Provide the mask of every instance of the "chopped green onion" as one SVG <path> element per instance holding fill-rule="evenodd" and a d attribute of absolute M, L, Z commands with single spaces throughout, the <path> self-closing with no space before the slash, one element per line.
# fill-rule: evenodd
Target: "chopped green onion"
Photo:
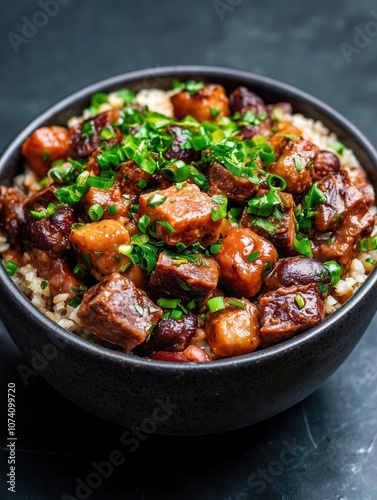
<path fill-rule="evenodd" d="M 100 133 L 100 139 L 103 140 L 109 140 L 117 136 L 113 129 L 107 128 L 103 128 Z"/>
<path fill-rule="evenodd" d="M 131 244 L 120 244 L 118 248 L 118 252 L 125 256 L 130 257 L 132 252 L 133 248 Z"/>
<path fill-rule="evenodd" d="M 141 179 L 137 184 L 137 185 L 140 189 L 144 189 L 147 185 L 147 181 L 143 179 Z"/>
<path fill-rule="evenodd" d="M 219 296 L 211 298 L 207 301 L 207 305 L 211 313 L 214 313 L 221 310 L 225 309 L 225 305 L 224 298 L 223 296 Z"/>
<path fill-rule="evenodd" d="M 215 243 L 210 246 L 210 252 L 214 254 L 215 254 L 219 253 L 221 246 L 221 244 L 219 243 Z"/>
<path fill-rule="evenodd" d="M 43 290 L 44 289 L 48 286 L 48 281 L 44 280 L 42 281 L 41 282 L 40 286 Z"/>
<path fill-rule="evenodd" d="M 328 239 L 327 238 L 326 242 L 330 247 L 335 241 L 335 237 L 332 237 Z"/>
<path fill-rule="evenodd" d="M 257 251 L 255 252 L 254 252 L 247 257 L 247 261 L 249 262 L 253 262 L 258 259 L 258 258 L 260 254 L 260 253 L 261 252 Z"/>
<path fill-rule="evenodd" d="M 217 221 L 225 217 L 226 217 L 227 211 L 227 206 L 228 200 L 226 196 L 224 195 L 215 195 L 211 197 L 211 200 L 218 205 L 218 208 L 211 208 L 211 213 L 212 219 L 213 221 Z"/>
<path fill-rule="evenodd" d="M 301 137 L 299 135 L 289 134 L 283 134 L 283 138 L 284 137 L 291 140 L 298 139 Z"/>
<path fill-rule="evenodd" d="M 83 267 L 79 264 L 74 267 L 73 272 L 78 279 L 83 278 L 85 274 L 85 269 L 84 271 Z"/>
<path fill-rule="evenodd" d="M 362 251 L 367 252 L 373 250 L 375 250 L 377 247 L 377 238 L 375 237 L 371 237 L 369 238 L 365 238 L 360 241 L 359 248 Z"/>
<path fill-rule="evenodd" d="M 159 298 L 157 301 L 157 305 L 162 308 L 165 309 L 175 309 L 177 308 L 179 303 L 179 299 L 173 299 L 163 298 Z"/>
<path fill-rule="evenodd" d="M 260 227 L 270 234 L 274 234 L 278 228 L 279 227 L 275 225 L 266 220 L 262 219 L 258 217 L 254 217 L 252 222 L 252 226 L 256 226 Z"/>
<path fill-rule="evenodd" d="M 16 263 L 10 260 L 9 260 L 5 262 L 5 266 L 4 266 L 6 271 L 9 276 L 13 276 L 19 267 L 19 264 Z"/>
<path fill-rule="evenodd" d="M 295 297 L 295 302 L 299 308 L 300 309 L 302 309 L 305 305 L 305 301 L 303 297 L 299 294 L 298 293 Z"/>
<path fill-rule="evenodd" d="M 43 150 L 42 153 L 42 160 L 45 161 L 49 160 L 49 159 L 51 155 L 52 154 L 47 151 Z"/>
<path fill-rule="evenodd" d="M 68 302 L 69 307 L 75 308 L 79 305 L 81 304 L 82 298 L 79 296 L 77 296 Z"/>
<path fill-rule="evenodd" d="M 147 234 L 141 233 L 137 233 L 132 236 L 131 239 L 132 244 L 139 246 L 143 245 L 149 241 L 149 237 Z"/>
<path fill-rule="evenodd" d="M 173 309 L 170 314 L 170 318 L 173 319 L 180 320 L 183 316 L 183 312 L 181 310 Z"/>
<path fill-rule="evenodd" d="M 182 161 L 175 161 L 175 163 L 162 168 L 161 171 L 164 177 L 170 181 L 179 183 L 185 180 L 189 177 L 190 173 L 189 166 Z"/>
<path fill-rule="evenodd" d="M 302 170 L 302 160 L 300 156 L 299 155 L 295 155 L 294 158 L 295 165 L 297 172 L 301 172 Z"/>
<path fill-rule="evenodd" d="M 277 205 L 281 204 L 281 198 L 275 191 L 271 191 L 267 193 L 249 200 L 248 205 L 247 212 L 259 216 L 263 217 L 267 217 L 271 215 L 274 209 Z"/>
<path fill-rule="evenodd" d="M 310 240 L 308 238 L 304 237 L 300 239 L 299 240 L 296 234 L 294 238 L 293 244 L 296 251 L 304 256 L 312 258 L 313 254 Z"/>
<path fill-rule="evenodd" d="M 266 179 L 268 187 L 272 191 L 282 190 L 283 192 L 286 188 L 286 181 L 281 176 L 274 174 L 268 174 Z"/>
<path fill-rule="evenodd" d="M 215 119 L 218 117 L 221 111 L 222 110 L 216 107 L 210 107 L 210 113 L 212 118 Z"/>
<path fill-rule="evenodd" d="M 374 261 L 376 260 L 370 257 L 369 257 L 365 259 L 365 262 L 370 263 L 368 264 L 374 265 L 376 261 Z"/>
<path fill-rule="evenodd" d="M 104 210 L 102 206 L 98 204 L 94 204 L 88 208 L 88 214 L 92 221 L 96 222 L 100 220 L 104 213 Z"/>
<path fill-rule="evenodd" d="M 330 260 L 332 261 L 323 262 L 328 271 L 331 277 L 331 282 L 333 286 L 337 284 L 339 281 L 341 277 L 343 269 L 341 265 L 334 260 Z"/>
<path fill-rule="evenodd" d="M 346 147 L 343 143 L 339 141 L 335 141 L 330 145 L 331 149 L 332 149 L 340 155 L 342 155 Z"/>
<path fill-rule="evenodd" d="M 169 233 L 171 233 L 175 232 L 175 230 L 171 225 L 169 222 L 165 221 L 156 220 L 156 224 L 157 223 L 166 228 Z"/>
<path fill-rule="evenodd" d="M 229 303 L 234 306 L 241 308 L 246 308 L 246 304 L 244 302 L 238 301 L 234 299 L 229 299 Z"/>
<path fill-rule="evenodd" d="M 138 224 L 138 226 L 139 230 L 143 233 L 145 233 L 147 229 L 150 222 L 150 218 L 146 215 L 145 214 L 139 219 Z"/>
<path fill-rule="evenodd" d="M 189 80 L 184 84 L 183 89 L 183 90 L 188 91 L 191 95 L 195 94 L 205 87 L 203 86 L 205 86 L 204 82 L 200 81 L 197 82 L 193 80 Z"/>
<path fill-rule="evenodd" d="M 88 122 L 84 122 L 84 123 L 81 130 L 81 138 L 89 137 L 94 135 L 93 123 L 90 121 L 86 121 Z"/>
<path fill-rule="evenodd" d="M 126 105 L 130 104 L 135 98 L 135 94 L 132 90 L 128 89 L 124 89 L 117 91 L 117 96 L 121 98 Z"/>
<path fill-rule="evenodd" d="M 106 93 L 102 92 L 96 92 L 98 93 L 94 93 L 91 98 L 91 107 L 94 108 L 99 108 L 101 104 L 109 102 L 108 101 L 108 96 Z"/>
<path fill-rule="evenodd" d="M 108 213 L 111 215 L 115 215 L 117 212 L 117 207 L 114 203 L 113 205 L 110 205 L 107 209 Z"/>
<path fill-rule="evenodd" d="M 144 310 L 142 306 L 141 308 L 141 306 L 137 304 L 134 306 L 136 311 L 137 311 L 140 316 L 143 316 L 144 314 Z"/>
<path fill-rule="evenodd" d="M 56 211 L 61 205 L 56 205 L 53 203 L 49 203 L 49 204 L 46 209 L 43 209 L 39 211 L 30 210 L 30 212 L 35 218 L 40 219 L 44 217 L 48 217 L 54 214 Z"/>
<path fill-rule="evenodd" d="M 151 196 L 148 198 L 146 203 L 148 207 L 153 208 L 162 204 L 166 201 L 166 197 L 158 193 L 155 193 L 155 194 Z"/>

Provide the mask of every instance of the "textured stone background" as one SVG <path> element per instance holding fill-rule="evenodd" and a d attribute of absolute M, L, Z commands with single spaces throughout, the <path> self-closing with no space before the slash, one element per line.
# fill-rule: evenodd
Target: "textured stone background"
<path fill-rule="evenodd" d="M 93 470 L 92 462 L 107 460 L 112 450 L 120 450 L 126 462 L 87 497 L 96 500 L 120 499 L 135 500 L 245 500 L 259 498 L 275 500 L 374 500 L 377 496 L 376 462 L 377 458 L 377 346 L 375 317 L 360 343 L 341 368 L 317 391 L 301 404 L 257 426 L 225 435 L 191 439 L 150 436 L 133 454 L 120 443 L 121 430 L 85 413 L 60 396 L 39 377 L 33 377 L 26 388 L 18 376 L 17 367 L 25 362 L 2 326 L 0 333 L 0 361 L 2 405 L 0 498 L 25 500 L 55 500 L 65 493 L 75 498 L 76 477 L 84 480 Z M 32 119 L 51 104 L 88 84 L 103 78 L 131 70 L 178 64 L 211 64 L 252 71 L 290 83 L 325 101 L 353 122 L 373 143 L 377 146 L 376 108 L 377 74 L 377 4 L 369 0 L 318 0 L 314 2 L 235 0 L 137 1 L 62 0 L 56 15 L 16 47 L 15 35 L 21 36 L 25 19 L 43 22 L 37 0 L 2 0 L 0 23 L 0 131 L 0 150 Z M 18 437 L 16 494 L 8 494 L 5 479 L 5 398 L 7 382 L 17 383 L 17 433 Z M 369 30 L 369 37 L 357 36 L 358 30 Z"/>

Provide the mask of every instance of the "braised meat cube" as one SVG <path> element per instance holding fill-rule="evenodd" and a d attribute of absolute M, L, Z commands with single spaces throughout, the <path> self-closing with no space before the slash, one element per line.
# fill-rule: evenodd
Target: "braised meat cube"
<path fill-rule="evenodd" d="M 75 211 L 67 205 L 63 205 L 57 207 L 55 212 L 49 216 L 45 216 L 38 218 L 31 214 L 28 214 L 22 233 L 23 241 L 27 248 L 35 248 L 40 250 L 49 251 L 55 254 L 62 254 L 71 248 L 69 238 L 72 224 L 76 223 L 77 219 Z"/>
<path fill-rule="evenodd" d="M 156 234 L 167 244 L 173 246 L 178 243 L 182 243 L 187 246 L 197 243 L 207 247 L 216 242 L 219 238 L 221 229 L 222 219 L 213 221 L 211 209 L 218 210 L 218 205 L 212 201 L 208 195 L 200 190 L 198 186 L 194 184 L 187 184 L 182 189 L 178 189 L 174 186 L 164 190 L 153 191 L 148 193 L 142 194 L 139 199 L 139 207 L 137 215 L 138 219 L 144 215 L 148 216 L 152 222 L 156 222 Z"/>
<path fill-rule="evenodd" d="M 79 204 L 78 210 L 83 221 L 88 222 L 92 221 L 88 213 L 90 208 L 94 205 L 100 205 L 103 209 L 102 219 L 122 219 L 122 222 L 126 222 L 130 220 L 129 214 L 132 202 L 128 197 L 128 199 L 123 196 L 118 183 L 115 182 L 112 187 L 106 190 L 98 188 L 90 187 L 89 188 L 81 200 Z"/>
<path fill-rule="evenodd" d="M 157 188 L 163 189 L 168 188 L 171 184 L 159 172 L 153 175 L 143 170 L 132 160 L 121 164 L 116 175 L 116 181 L 119 185 L 121 192 L 128 195 L 139 195 L 146 187 L 151 188 Z"/>
<path fill-rule="evenodd" d="M 240 115 L 244 115 L 247 111 L 251 111 L 257 116 L 263 115 L 267 115 L 267 108 L 264 102 L 261 97 L 244 86 L 240 86 L 235 89 L 229 96 L 229 103 L 231 111 L 233 115 L 238 112 Z"/>
<path fill-rule="evenodd" d="M 288 121 L 278 121 L 274 126 L 275 132 L 270 136 L 269 141 L 275 152 L 275 155 L 278 160 L 284 148 L 289 142 L 290 138 L 294 137 L 298 138 L 302 136 L 302 132 Z"/>
<path fill-rule="evenodd" d="M 362 239 L 371 235 L 375 221 L 375 217 L 370 211 L 363 195 L 353 184 L 345 170 L 341 170 L 338 174 L 328 176 L 317 184 L 327 199 L 317 207 L 317 214 L 314 218 L 314 240 L 312 244 L 314 258 L 323 262 L 330 260 L 335 260 L 343 266 L 343 272 L 347 271 L 352 261 L 357 255 L 359 251 L 359 244 Z"/>
<path fill-rule="evenodd" d="M 208 84 L 196 93 L 191 93 L 188 91 L 182 91 L 172 96 L 171 100 L 174 110 L 174 115 L 179 121 L 190 115 L 200 122 L 208 121 L 211 122 L 221 119 L 222 117 L 230 115 L 229 104 L 229 99 L 226 94 L 225 89 L 220 84 Z M 215 119 L 212 110 L 217 110 Z"/>
<path fill-rule="evenodd" d="M 209 310 L 206 315 L 205 330 L 205 337 L 211 349 L 216 356 L 223 357 L 238 356 L 252 352 L 259 347 L 260 343 L 259 330 L 259 318 L 260 314 L 256 306 L 244 298 L 238 299 L 234 299 L 226 297 L 224 300 L 225 308 L 212 313 Z"/>
<path fill-rule="evenodd" d="M 219 285 L 240 296 L 251 297 L 256 296 L 263 286 L 265 271 L 273 267 L 277 259 L 277 253 L 275 248 L 269 241 L 247 228 L 231 228 L 221 242 L 220 250 L 215 256 L 220 268 L 220 272 Z"/>
<path fill-rule="evenodd" d="M 308 190 L 312 183 L 312 175 L 313 163 L 317 156 L 319 148 L 313 143 L 302 138 L 288 139 L 288 143 L 284 147 L 276 163 L 271 164 L 268 169 L 268 173 L 278 175 L 286 181 L 287 185 L 285 191 L 294 194 L 300 194 Z"/>
<path fill-rule="evenodd" d="M 84 295 L 77 314 L 86 328 L 104 340 L 123 347 L 126 351 L 130 351 L 137 345 L 143 342 L 162 315 L 162 310 L 149 299 L 145 292 L 136 288 L 132 281 L 118 273 L 112 273 L 97 284 L 90 288 Z"/>
<path fill-rule="evenodd" d="M 280 255 L 291 255 L 296 253 L 294 246 L 294 239 L 296 231 L 296 221 L 294 212 L 295 204 L 293 197 L 290 193 L 283 192 L 279 192 L 279 194 L 275 193 L 274 196 L 280 197 L 280 202 L 276 205 L 277 213 L 273 211 L 269 216 L 261 218 L 253 214 L 248 212 L 248 208 L 244 209 L 240 222 L 241 226 L 252 229 L 256 233 L 262 236 L 271 242 L 276 248 Z M 259 200 L 264 196 L 271 192 L 263 189 L 259 189 L 256 194 L 256 199 Z"/>
<path fill-rule="evenodd" d="M 215 161 L 209 169 L 209 188 L 208 193 L 210 197 L 217 194 L 222 194 L 228 197 L 229 199 L 241 204 L 248 200 L 258 189 L 258 185 L 254 183 L 245 176 L 236 176 L 227 169 L 222 163 Z M 259 169 L 257 165 L 255 172 L 256 176 Z"/>
<path fill-rule="evenodd" d="M 73 126 L 70 130 L 70 147 L 72 152 L 72 156 L 77 158 L 89 156 L 105 141 L 111 146 L 121 141 L 123 136 L 119 129 L 115 124 L 118 122 L 120 114 L 119 110 L 110 110 L 88 119 L 83 122 Z"/>
<path fill-rule="evenodd" d="M 376 199 L 374 189 L 367 176 L 366 172 L 361 168 L 357 166 L 350 167 L 350 177 L 353 183 L 358 190 L 362 193 L 364 197 L 366 202 L 369 206 L 375 203 Z"/>
<path fill-rule="evenodd" d="M 70 233 L 69 240 L 78 254 L 81 264 L 85 267 L 89 268 L 91 273 L 98 279 L 118 271 L 122 271 L 130 261 L 129 257 L 121 253 L 119 246 L 130 244 L 130 236 L 127 230 L 119 220 L 105 219 L 100 221 L 76 226 Z"/>
<path fill-rule="evenodd" d="M 312 175 L 313 181 L 321 180 L 328 175 L 338 173 L 341 167 L 339 159 L 337 155 L 333 152 L 325 150 L 320 150 L 313 164 L 313 170 Z"/>
<path fill-rule="evenodd" d="M 23 205 L 23 209 L 26 217 L 28 216 L 31 210 L 38 211 L 47 208 L 49 204 L 53 204 L 57 205 L 59 202 L 55 195 L 55 188 L 51 186 L 44 189 L 40 190 L 29 196 L 24 200 Z"/>
<path fill-rule="evenodd" d="M 189 135 L 187 129 L 184 128 L 177 125 L 169 125 L 166 130 L 166 131 L 170 133 L 173 137 L 172 141 L 167 149 L 164 154 L 164 157 L 169 160 L 174 159 L 183 161 L 187 164 L 189 164 L 200 159 L 201 151 L 196 151 L 192 148 L 183 148 L 189 139 Z"/>
<path fill-rule="evenodd" d="M 265 287 L 269 290 L 275 290 L 282 287 L 287 288 L 295 285 L 300 286 L 305 286 L 313 283 L 317 285 L 319 291 L 323 297 L 327 296 L 331 289 L 331 276 L 324 264 L 314 259 L 298 256 L 279 259 L 273 269 L 265 278 Z"/>
<path fill-rule="evenodd" d="M 70 156 L 69 135 L 69 130 L 63 127 L 57 126 L 42 127 L 33 132 L 29 138 L 25 140 L 22 146 L 22 153 L 27 163 L 33 172 L 40 178 L 45 177 L 53 162 L 60 159 L 66 159 Z"/>
<path fill-rule="evenodd" d="M 32 266 L 37 269 L 38 277 L 48 281 L 50 293 L 52 297 L 61 294 L 67 294 L 70 299 L 74 298 L 76 294 L 76 290 L 78 290 L 83 283 L 74 274 L 71 269 L 68 261 L 64 255 L 58 255 L 51 251 L 40 250 L 35 247 L 27 252 L 31 259 Z"/>
<path fill-rule="evenodd" d="M 231 112 L 234 115 L 238 113 L 241 119 L 248 113 L 255 115 L 256 123 L 243 125 L 240 128 L 239 134 L 243 140 L 252 138 L 257 135 L 269 135 L 271 128 L 271 120 L 264 102 L 259 95 L 251 91 L 247 87 L 240 86 L 231 93 L 229 99 Z"/>
<path fill-rule="evenodd" d="M 23 207 L 23 203 L 26 198 L 26 194 L 17 187 L 12 187 L 0 186 L 0 231 L 4 233 L 10 245 L 15 246 L 21 243 L 21 230 L 25 220 L 25 216 Z"/>
<path fill-rule="evenodd" d="M 185 302 L 188 302 L 197 298 L 204 299 L 216 289 L 219 277 L 219 268 L 217 262 L 212 258 L 197 254 L 190 256 L 181 255 L 174 257 L 169 256 L 166 252 L 162 251 L 160 254 L 155 268 L 151 275 L 148 287 L 148 291 L 152 297 L 169 297 L 178 298 Z"/>
<path fill-rule="evenodd" d="M 150 356 L 153 352 L 160 351 L 178 352 L 182 351 L 189 346 L 198 325 L 198 321 L 196 315 L 190 313 L 184 315 L 179 319 L 168 318 L 167 320 L 160 319 L 149 340 L 145 341 L 134 348 L 133 352 L 140 356 Z"/>
<path fill-rule="evenodd" d="M 267 347 L 292 337 L 320 323 L 324 318 L 324 305 L 316 284 L 310 284 L 306 286 L 293 286 L 289 288 L 280 288 L 274 291 L 268 292 L 259 298 L 259 302 L 262 312 L 260 334 L 262 346 Z"/>

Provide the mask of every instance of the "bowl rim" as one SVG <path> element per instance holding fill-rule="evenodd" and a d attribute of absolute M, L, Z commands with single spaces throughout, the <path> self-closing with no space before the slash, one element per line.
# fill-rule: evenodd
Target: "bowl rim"
<path fill-rule="evenodd" d="M 307 103 L 314 109 L 319 111 L 339 127 L 354 142 L 358 143 L 359 147 L 371 160 L 377 170 L 377 151 L 363 133 L 345 117 L 325 102 L 301 89 L 280 80 L 249 71 L 224 66 L 210 65 L 170 65 L 119 73 L 82 87 L 48 107 L 17 133 L 4 149 L 0 158 L 0 174 L 28 136 L 37 128 L 41 126 L 53 116 L 81 100 L 89 98 L 93 93 L 106 90 L 106 88 L 128 85 L 147 79 L 156 80 L 163 77 L 175 78 L 178 74 L 184 75 L 188 78 L 201 77 L 216 82 L 216 78 L 238 78 L 241 86 L 245 80 L 250 84 L 254 83 L 285 94 L 288 99 L 291 97 Z M 3 293 L 9 292 L 12 300 L 16 300 L 29 316 L 35 317 L 36 321 L 46 326 L 50 337 L 56 335 L 66 343 L 83 351 L 88 355 L 104 358 L 111 363 L 128 363 L 133 367 L 177 371 L 183 372 L 200 370 L 209 371 L 222 367 L 231 367 L 240 368 L 251 363 L 261 363 L 282 355 L 303 345 L 317 341 L 323 335 L 328 335 L 334 324 L 352 312 L 353 307 L 364 299 L 377 284 L 377 268 L 373 269 L 365 281 L 345 304 L 318 325 L 276 345 L 247 354 L 214 360 L 208 363 L 185 363 L 151 360 L 106 348 L 89 342 L 76 334 L 68 331 L 50 319 L 34 305 L 17 287 L 1 265 L 0 270 L 0 282 L 6 289 Z M 12 336 L 11 331 L 7 332 Z"/>

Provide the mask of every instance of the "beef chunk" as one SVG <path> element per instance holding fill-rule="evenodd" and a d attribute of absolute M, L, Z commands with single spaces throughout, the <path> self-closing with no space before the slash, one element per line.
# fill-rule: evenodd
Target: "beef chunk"
<path fill-rule="evenodd" d="M 261 97 L 244 86 L 240 86 L 231 93 L 229 97 L 229 101 L 230 107 L 232 114 L 239 113 L 243 115 L 248 111 L 253 112 L 256 116 L 263 115 L 267 115 L 267 108 L 264 102 Z"/>
<path fill-rule="evenodd" d="M 188 184 L 179 190 L 174 186 L 164 190 L 154 191 L 141 195 L 139 199 L 138 219 L 144 215 L 148 216 L 152 222 L 156 222 L 156 234 L 169 245 L 175 245 L 180 242 L 187 246 L 198 243 L 206 247 L 216 242 L 220 235 L 222 220 L 213 221 L 211 211 L 213 209 L 217 210 L 218 206 L 206 193 L 202 192 L 198 186 L 194 184 Z M 168 223 L 171 227 L 167 228 L 160 224 L 159 221 Z"/>
<path fill-rule="evenodd" d="M 183 161 L 187 164 L 189 164 L 200 159 L 201 151 L 196 151 L 192 148 L 182 148 L 189 139 L 189 133 L 186 129 L 177 125 L 169 125 L 166 130 L 173 135 L 173 139 L 167 150 L 164 152 L 164 157 L 169 160 L 174 159 Z"/>
<path fill-rule="evenodd" d="M 296 138 L 288 140 L 281 153 L 276 163 L 271 164 L 268 168 L 268 172 L 282 177 L 287 183 L 286 191 L 293 194 L 299 194 L 304 192 L 309 189 L 312 183 L 312 175 L 313 163 L 317 156 L 319 148 L 313 143 L 302 138 Z"/>
<path fill-rule="evenodd" d="M 328 176 L 318 183 L 318 187 L 322 190 L 327 200 L 319 205 L 314 220 L 314 239 L 312 243 L 314 259 L 324 262 L 330 260 L 335 260 L 343 266 L 343 271 L 347 271 L 353 259 L 357 256 L 361 239 L 370 236 L 375 222 L 375 216 L 370 213 L 363 194 L 355 187 L 345 170 L 341 170 L 338 174 Z"/>
<path fill-rule="evenodd" d="M 287 121 L 278 121 L 274 126 L 275 132 L 270 136 L 269 141 L 271 145 L 274 149 L 276 158 L 279 158 L 283 150 L 288 144 L 291 137 L 295 137 L 299 138 L 302 136 L 302 132 L 296 127 Z"/>
<path fill-rule="evenodd" d="M 259 298 L 259 302 L 262 312 L 260 334 L 263 347 L 267 347 L 292 337 L 320 323 L 324 318 L 324 305 L 316 285 L 310 284 L 306 286 L 293 286 L 289 288 L 280 288 L 274 291 L 268 292 Z"/>
<path fill-rule="evenodd" d="M 198 323 L 196 315 L 190 313 L 185 315 L 179 320 L 170 318 L 165 320 L 160 319 L 149 340 L 135 347 L 133 352 L 140 356 L 148 356 L 157 351 L 181 352 L 187 347 L 188 347 L 195 333 Z"/>
<path fill-rule="evenodd" d="M 88 210 L 92 205 L 97 204 L 101 206 L 104 210 L 102 217 L 104 219 L 122 219 L 123 222 L 127 222 L 130 220 L 129 213 L 132 203 L 131 199 L 127 199 L 123 196 L 118 183 L 115 182 L 112 187 L 106 190 L 92 187 L 89 188 L 84 196 L 81 200 L 78 209 L 82 220 L 86 222 L 91 222 L 92 220 L 88 214 Z"/>
<path fill-rule="evenodd" d="M 337 155 L 333 152 L 325 150 L 320 150 L 314 162 L 313 167 L 313 174 L 312 176 L 314 181 L 320 180 L 328 175 L 337 173 L 341 168 L 339 159 Z"/>
<path fill-rule="evenodd" d="M 60 256 L 50 251 L 46 251 L 33 248 L 28 252 L 33 266 L 37 269 L 37 273 L 39 277 L 48 281 L 51 295 L 53 297 L 59 294 L 68 294 L 70 299 L 77 295 L 74 289 L 78 290 L 83 283 L 74 275 L 65 256 Z"/>
<path fill-rule="evenodd" d="M 49 127 L 42 127 L 36 130 L 23 144 L 22 149 L 22 153 L 27 163 L 36 175 L 41 178 L 46 176 L 53 162 L 60 159 L 66 159 L 70 156 L 69 137 L 69 132 L 66 128 L 58 126 L 53 126 Z"/>
<path fill-rule="evenodd" d="M 363 195 L 367 204 L 370 205 L 374 204 L 376 200 L 375 195 L 374 189 L 367 176 L 366 172 L 361 168 L 357 166 L 351 166 L 350 169 L 350 177 L 352 181 L 355 186 Z"/>
<path fill-rule="evenodd" d="M 204 299 L 216 289 L 219 276 L 219 267 L 214 259 L 197 254 L 187 257 L 184 255 L 174 258 L 170 256 L 165 252 L 161 252 L 159 256 L 158 261 L 150 279 L 148 290 L 152 297 L 168 297 L 179 298 L 185 302 L 198 298 Z"/>
<path fill-rule="evenodd" d="M 61 254 L 70 249 L 69 237 L 72 224 L 77 222 L 76 214 L 72 208 L 67 205 L 63 205 L 58 207 L 54 213 L 48 217 L 37 218 L 33 215 L 29 214 L 23 228 L 23 241 L 27 247 L 53 252 L 55 254 Z"/>
<path fill-rule="evenodd" d="M 118 273 L 113 273 L 91 288 L 85 293 L 77 314 L 87 329 L 102 339 L 121 346 L 128 352 L 147 338 L 153 324 L 155 326 L 162 315 L 162 310 L 152 302 L 144 292 L 135 287 L 134 283 Z"/>
<path fill-rule="evenodd" d="M 236 176 L 229 171 L 222 163 L 215 161 L 209 169 L 209 188 L 208 193 L 210 197 L 217 194 L 222 194 L 228 197 L 229 199 L 241 204 L 247 201 L 258 189 L 258 184 L 254 183 L 244 176 Z M 255 175 L 257 176 L 259 168 L 259 164 L 256 164 Z"/>
<path fill-rule="evenodd" d="M 70 130 L 70 146 L 73 156 L 77 158 L 89 156 L 98 148 L 103 141 L 101 137 L 101 133 L 103 129 L 106 129 L 113 133 L 113 137 L 107 140 L 108 144 L 111 146 L 121 141 L 123 136 L 118 128 L 114 124 L 118 122 L 120 114 L 119 110 L 110 110 L 112 111 L 107 111 L 74 126 Z"/>
<path fill-rule="evenodd" d="M 25 221 L 25 216 L 23 207 L 23 203 L 26 198 L 25 193 L 16 187 L 12 187 L 0 186 L 0 229 L 5 235 L 10 245 L 15 246 L 21 243 L 21 229 Z"/>
<path fill-rule="evenodd" d="M 312 283 L 316 284 L 322 296 L 328 295 L 331 285 L 331 277 L 326 267 L 323 263 L 310 258 L 296 256 L 279 259 L 271 272 L 265 277 L 265 285 L 268 290 L 275 290 L 281 287 L 288 288 L 294 285 L 305 286 Z"/>
<path fill-rule="evenodd" d="M 259 219 L 252 214 L 247 212 L 247 208 L 244 209 L 240 222 L 242 226 L 253 230 L 254 232 L 267 239 L 274 245 L 281 255 L 291 255 L 296 253 L 294 246 L 294 238 L 296 230 L 296 221 L 294 213 L 295 205 L 293 197 L 290 193 L 280 192 L 279 194 L 281 202 L 277 207 L 280 214 L 278 218 L 274 212 L 269 216 L 263 218 L 262 224 Z M 268 190 L 259 189 L 256 194 L 256 198 L 260 198 L 268 193 Z"/>
<path fill-rule="evenodd" d="M 229 100 L 223 87 L 218 84 L 209 84 L 204 86 L 201 90 L 193 94 L 187 91 L 182 91 L 172 96 L 171 100 L 174 110 L 174 116 L 179 120 L 183 120 L 186 116 L 190 115 L 200 122 L 208 121 L 211 122 L 221 119 L 222 117 L 230 115 L 229 106 Z M 210 108 L 220 110 L 215 118 L 214 118 Z"/>
<path fill-rule="evenodd" d="M 55 188 L 51 186 L 41 190 L 29 196 L 24 200 L 23 207 L 26 218 L 29 214 L 30 210 L 38 211 L 48 207 L 50 203 L 54 204 L 58 204 L 59 202 L 55 195 Z"/>
<path fill-rule="evenodd" d="M 236 356 L 252 352 L 260 345 L 259 330 L 259 312 L 256 306 L 244 298 L 238 299 L 233 299 L 226 297 L 224 301 L 226 308 L 213 313 L 208 311 L 205 326 L 205 331 L 206 339 L 211 349 L 216 356 L 223 357 L 227 357 Z M 232 300 L 245 305 L 244 307 L 231 304 Z"/>
<path fill-rule="evenodd" d="M 220 285 L 238 295 L 246 297 L 253 297 L 261 290 L 264 280 L 265 270 L 274 265 L 277 259 L 277 253 L 275 248 L 269 241 L 247 228 L 231 228 L 221 242 L 220 250 L 215 256 L 220 268 L 220 277 L 219 281 Z"/>
<path fill-rule="evenodd" d="M 146 187 L 155 189 L 157 188 L 164 189 L 172 185 L 162 175 L 160 172 L 153 175 L 141 169 L 134 160 L 132 160 L 121 164 L 116 176 L 116 181 L 119 183 L 120 191 L 125 194 L 130 195 L 139 195 Z"/>
<path fill-rule="evenodd" d="M 123 254 L 119 250 L 119 245 L 130 244 L 130 236 L 127 230 L 119 220 L 105 219 L 100 221 L 75 227 L 70 233 L 69 240 L 76 251 L 83 265 L 89 268 L 91 273 L 98 279 L 102 279 L 103 276 L 111 274 L 117 271 L 121 271 L 130 261 L 129 257 Z"/>

